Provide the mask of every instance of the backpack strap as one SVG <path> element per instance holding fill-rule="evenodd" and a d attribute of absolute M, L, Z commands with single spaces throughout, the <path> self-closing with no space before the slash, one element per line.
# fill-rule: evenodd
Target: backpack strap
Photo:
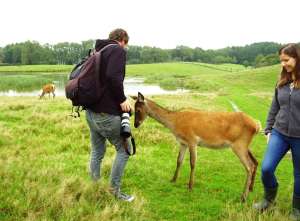
<path fill-rule="evenodd" d="M 80 111 L 84 110 L 84 107 L 80 106 L 74 106 L 73 104 L 72 109 L 72 111 L 70 115 L 68 115 L 74 118 L 78 118 L 76 117 L 80 118 Z"/>
<path fill-rule="evenodd" d="M 101 64 L 100 63 L 101 57 L 101 53 L 106 49 L 111 46 L 116 45 L 117 45 L 117 43 L 115 44 L 109 44 L 105 46 L 98 52 L 96 52 L 96 73 L 99 73 Z"/>

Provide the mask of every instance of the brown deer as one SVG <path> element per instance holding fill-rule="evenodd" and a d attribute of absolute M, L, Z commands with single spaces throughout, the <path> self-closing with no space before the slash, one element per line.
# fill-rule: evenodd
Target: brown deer
<path fill-rule="evenodd" d="M 147 116 L 149 116 L 170 129 L 180 144 L 180 148 L 177 160 L 177 166 L 172 181 L 175 182 L 178 176 L 179 170 L 182 164 L 187 147 L 190 153 L 190 169 L 189 189 L 193 189 L 195 168 L 197 156 L 196 147 L 199 145 L 215 149 L 220 149 L 226 147 L 231 147 L 233 151 L 238 157 L 245 168 L 247 173 L 247 178 L 241 200 L 245 201 L 249 192 L 253 190 L 254 183 L 258 162 L 250 151 L 249 146 L 255 134 L 257 134 L 261 129 L 260 122 L 254 120 L 243 112 L 209 112 L 197 110 L 171 111 L 164 108 L 149 99 L 145 98 L 141 93 L 138 93 L 138 97 L 132 96 L 135 101 L 135 114 L 134 125 L 136 128 L 140 126 Z"/>
<path fill-rule="evenodd" d="M 53 84 L 47 84 L 43 86 L 42 89 L 42 94 L 40 96 L 40 100 L 47 92 L 49 95 L 49 99 L 50 97 L 50 93 L 52 93 L 54 99 L 55 95 L 55 85 Z"/>

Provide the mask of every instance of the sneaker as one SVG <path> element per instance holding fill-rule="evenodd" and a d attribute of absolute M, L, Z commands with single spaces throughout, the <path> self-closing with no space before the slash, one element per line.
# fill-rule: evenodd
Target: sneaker
<path fill-rule="evenodd" d="M 128 195 L 119 191 L 115 194 L 115 196 L 116 198 L 123 201 L 130 202 L 131 202 L 135 199 L 134 196 Z"/>
<path fill-rule="evenodd" d="M 294 221 L 300 221 L 300 210 L 296 208 L 294 208 L 293 207 L 292 212 L 290 216 L 290 219 Z"/>

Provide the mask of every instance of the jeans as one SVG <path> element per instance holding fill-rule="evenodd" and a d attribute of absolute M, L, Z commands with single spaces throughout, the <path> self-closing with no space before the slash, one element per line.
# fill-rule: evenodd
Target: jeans
<path fill-rule="evenodd" d="M 100 179 L 100 173 L 101 163 L 106 151 L 106 139 L 113 145 L 114 145 L 117 153 L 112 167 L 111 174 L 111 187 L 116 190 L 120 189 L 122 174 L 123 176 L 124 169 L 128 160 L 129 156 L 125 151 L 123 144 L 124 144 L 122 137 L 120 136 L 121 120 L 120 116 L 111 115 L 104 113 L 96 113 L 90 110 L 86 110 L 86 118 L 90 129 L 91 147 L 90 168 L 90 172 L 92 179 L 96 181 L 96 180 Z M 128 144 L 128 148 L 130 148 L 130 144 Z"/>
<path fill-rule="evenodd" d="M 274 188 L 278 186 L 278 182 L 277 181 L 274 173 L 278 164 L 290 148 L 292 154 L 294 173 L 294 196 L 300 197 L 300 138 L 287 137 L 279 132 L 273 128 L 270 138 L 266 152 L 264 158 L 262 165 L 262 182 L 266 188 Z"/>

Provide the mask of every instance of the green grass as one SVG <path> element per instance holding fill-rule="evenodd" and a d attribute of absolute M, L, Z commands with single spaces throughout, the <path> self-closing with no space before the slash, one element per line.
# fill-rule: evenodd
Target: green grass
<path fill-rule="evenodd" d="M 236 72 L 245 70 L 246 68 L 245 66 L 236 64 L 213 64 L 201 63 L 197 62 L 199 63 L 191 63 L 193 64 L 197 64 L 197 65 L 213 69 L 215 69 L 228 72 Z"/>
<path fill-rule="evenodd" d="M 129 68 L 133 67 L 138 71 L 142 69 L 143 70 L 149 70 L 149 66 L 152 70 L 152 68 L 157 71 L 161 72 L 170 71 L 177 72 L 178 68 L 184 70 L 184 66 L 187 67 L 186 64 L 191 67 L 194 66 L 193 70 L 194 69 L 198 67 L 196 66 L 201 66 L 207 68 L 207 69 L 211 69 L 230 72 L 234 71 L 238 71 L 245 70 L 245 68 L 243 65 L 231 64 L 217 64 L 219 65 L 212 64 L 200 63 L 192 62 L 194 63 L 188 62 L 184 62 L 180 63 L 161 63 L 137 65 L 128 65 Z M 73 65 L 18 65 L 16 66 L 11 65 L 7 66 L 0 66 L 0 72 L 69 72 L 75 66 Z"/>
<path fill-rule="evenodd" d="M 15 66 L 0 66 L 0 72 L 68 72 L 72 70 L 73 65 L 19 65 Z"/>
<path fill-rule="evenodd" d="M 123 180 L 123 191 L 135 194 L 136 200 L 131 204 L 120 202 L 112 198 L 108 191 L 110 170 L 115 152 L 110 144 L 102 165 L 102 177 L 100 182 L 93 184 L 88 175 L 89 145 L 89 134 L 84 115 L 79 119 L 74 119 L 68 116 L 71 110 L 70 102 L 62 98 L 41 100 L 31 97 L 0 97 L 0 220 L 148 220 L 226 220 L 258 220 L 262 221 L 273 220 L 283 221 L 287 219 L 291 204 L 291 196 L 293 188 L 292 163 L 289 156 L 284 158 L 277 169 L 277 174 L 280 185 L 278 200 L 275 212 L 260 215 L 251 209 L 252 204 L 262 197 L 262 185 L 260 181 L 260 168 L 267 141 L 262 135 L 256 136 L 251 146 L 253 152 L 260 163 L 255 183 L 254 192 L 250 193 L 247 202 L 242 205 L 239 201 L 243 188 L 246 175 L 243 167 L 235 155 L 228 149 L 216 151 L 203 148 L 198 148 L 198 159 L 196 169 L 195 186 L 192 192 L 186 190 L 189 174 L 189 157 L 187 153 L 177 184 L 169 183 L 175 169 L 178 146 L 175 139 L 166 128 L 149 118 L 139 129 L 133 129 L 137 145 L 137 154 L 129 160 Z M 158 82 L 163 79 L 177 83 L 174 79 L 179 76 L 183 77 L 183 84 L 190 84 L 194 88 L 191 93 L 180 95 L 157 96 L 151 97 L 159 104 L 173 110 L 189 107 L 212 111 L 233 111 L 229 101 L 235 102 L 241 110 L 264 123 L 266 118 L 279 68 L 275 66 L 267 68 L 234 72 L 216 70 L 193 64 L 154 64 L 152 65 L 131 65 L 126 68 L 130 76 L 141 76 L 147 78 L 157 75 L 152 82 Z"/>
<path fill-rule="evenodd" d="M 0 91 L 6 91 L 11 90 L 20 91 L 30 91 L 37 90 L 41 89 L 42 85 L 49 83 L 62 84 L 67 81 L 67 76 L 64 72 L 64 74 L 60 73 L 38 73 L 38 74 L 30 72 L 31 73 L 22 72 L 20 73 L 0 73 L 1 80 L 0 85 Z"/>

